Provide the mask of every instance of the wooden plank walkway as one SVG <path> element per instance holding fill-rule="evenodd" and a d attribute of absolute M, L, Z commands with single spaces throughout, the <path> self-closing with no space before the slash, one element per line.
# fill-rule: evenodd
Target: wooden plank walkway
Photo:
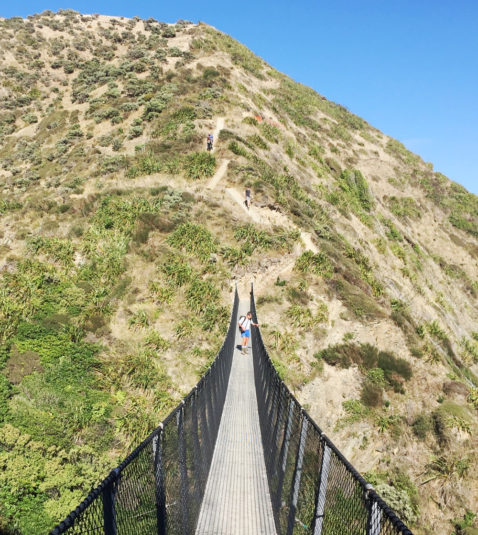
<path fill-rule="evenodd" d="M 238 348 L 242 341 L 237 329 L 236 344 L 226 398 L 217 440 L 195 535 L 276 535 L 261 438 L 254 379 L 252 351 L 250 347 L 248 355 L 243 355 Z M 239 316 L 247 313 L 249 301 L 241 301 L 239 307 Z"/>

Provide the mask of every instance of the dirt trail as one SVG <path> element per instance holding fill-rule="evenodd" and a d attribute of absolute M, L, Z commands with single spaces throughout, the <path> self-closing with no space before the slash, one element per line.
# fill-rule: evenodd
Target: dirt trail
<path fill-rule="evenodd" d="M 224 117 L 219 117 L 217 120 L 216 127 L 214 131 L 213 132 L 213 140 L 214 140 L 212 153 L 213 152 L 214 152 L 218 140 L 219 134 L 222 129 L 224 129 L 225 119 Z"/>
<path fill-rule="evenodd" d="M 244 196 L 234 187 L 225 188 L 225 192 L 254 223 L 273 226 L 281 226 L 290 229 L 299 230 L 300 234 L 300 242 L 298 242 L 291 253 L 281 257 L 279 261 L 273 265 L 268 266 L 265 271 L 258 272 L 246 273 L 237 279 L 238 288 L 242 291 L 247 292 L 251 282 L 260 287 L 264 287 L 273 283 L 278 277 L 282 278 L 291 272 L 295 264 L 296 259 L 306 250 L 310 250 L 315 253 L 319 252 L 317 246 L 313 243 L 311 234 L 307 232 L 302 231 L 284 214 L 266 207 L 258 207 L 253 204 L 248 211 L 244 203 Z"/>
<path fill-rule="evenodd" d="M 207 189 L 213 189 L 219 182 L 223 177 L 226 172 L 230 159 L 224 159 L 221 163 L 219 167 L 216 172 L 207 185 Z M 218 138 L 220 131 L 224 128 L 225 118 L 220 116 L 217 120 L 216 126 L 213 132 L 213 138 L 214 140 L 212 152 L 214 152 L 216 148 L 218 142 Z"/>
<path fill-rule="evenodd" d="M 228 165 L 230 161 L 229 159 L 226 159 L 221 162 L 221 164 L 214 175 L 211 179 L 207 185 L 208 190 L 209 189 L 213 189 L 223 177 L 226 172 Z"/>
<path fill-rule="evenodd" d="M 263 223 L 263 221 L 252 207 L 248 210 L 244 203 L 245 197 L 242 196 L 236 189 L 232 188 L 225 188 L 225 192 L 238 204 L 242 211 L 248 215 L 251 220 L 257 223 Z"/>
<path fill-rule="evenodd" d="M 307 232 L 300 231 L 300 235 L 301 239 L 304 243 L 305 247 L 305 249 L 310 250 L 315 253 L 317 253 L 318 249 L 314 243 L 313 243 L 311 234 Z"/>
<path fill-rule="evenodd" d="M 303 243 L 305 248 L 315 253 L 319 252 L 317 246 L 313 243 L 311 234 L 300 230 L 287 216 L 276 210 L 272 210 L 267 207 L 259 207 L 252 204 L 249 210 L 245 207 L 244 202 L 245 197 L 234 188 L 226 188 L 225 191 L 233 200 L 239 204 L 244 212 L 255 222 L 260 224 L 280 226 L 290 229 L 299 230 L 300 234 L 300 238 Z"/>

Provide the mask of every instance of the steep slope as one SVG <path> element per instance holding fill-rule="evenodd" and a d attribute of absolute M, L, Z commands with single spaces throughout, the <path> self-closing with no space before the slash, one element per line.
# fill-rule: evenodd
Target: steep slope
<path fill-rule="evenodd" d="M 0 445 L 0 527 L 5 533 L 42 534 L 79 502 L 89 489 L 162 419 L 205 370 L 221 342 L 227 322 L 233 280 L 245 291 L 254 278 L 263 331 L 278 369 L 319 424 L 418 533 L 465 533 L 474 520 L 471 512 L 478 501 L 476 455 L 478 347 L 477 317 L 478 199 L 358 117 L 276 71 L 231 38 L 206 25 L 82 15 L 68 10 L 0 21 L 1 84 L 0 315 Z M 253 204 L 249 212 L 242 204 L 245 187 L 253 190 Z M 214 152 L 204 152 L 207 133 L 215 132 Z"/>

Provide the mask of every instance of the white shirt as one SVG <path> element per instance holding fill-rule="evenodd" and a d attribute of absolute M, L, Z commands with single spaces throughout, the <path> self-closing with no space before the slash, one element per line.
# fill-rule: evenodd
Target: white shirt
<path fill-rule="evenodd" d="M 250 319 L 246 317 L 241 320 L 240 321 L 240 326 L 245 330 L 251 329 L 250 328 L 250 326 L 252 322 L 252 318 Z"/>

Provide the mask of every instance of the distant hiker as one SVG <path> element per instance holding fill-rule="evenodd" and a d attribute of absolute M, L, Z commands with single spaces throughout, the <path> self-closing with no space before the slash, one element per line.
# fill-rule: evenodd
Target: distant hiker
<path fill-rule="evenodd" d="M 256 326 L 260 325 L 256 323 L 253 323 L 252 318 L 252 314 L 249 310 L 245 316 L 241 316 L 238 321 L 239 329 L 241 333 L 242 341 L 242 351 L 241 349 L 242 354 L 247 354 L 248 343 L 250 336 L 250 329 L 251 325 Z"/>
<path fill-rule="evenodd" d="M 251 191 L 250 189 L 246 189 L 245 192 L 245 199 L 244 203 L 247 209 L 249 209 L 251 204 Z"/>
<path fill-rule="evenodd" d="M 211 151 L 213 148 L 213 134 L 208 134 L 207 139 L 207 151 Z"/>

